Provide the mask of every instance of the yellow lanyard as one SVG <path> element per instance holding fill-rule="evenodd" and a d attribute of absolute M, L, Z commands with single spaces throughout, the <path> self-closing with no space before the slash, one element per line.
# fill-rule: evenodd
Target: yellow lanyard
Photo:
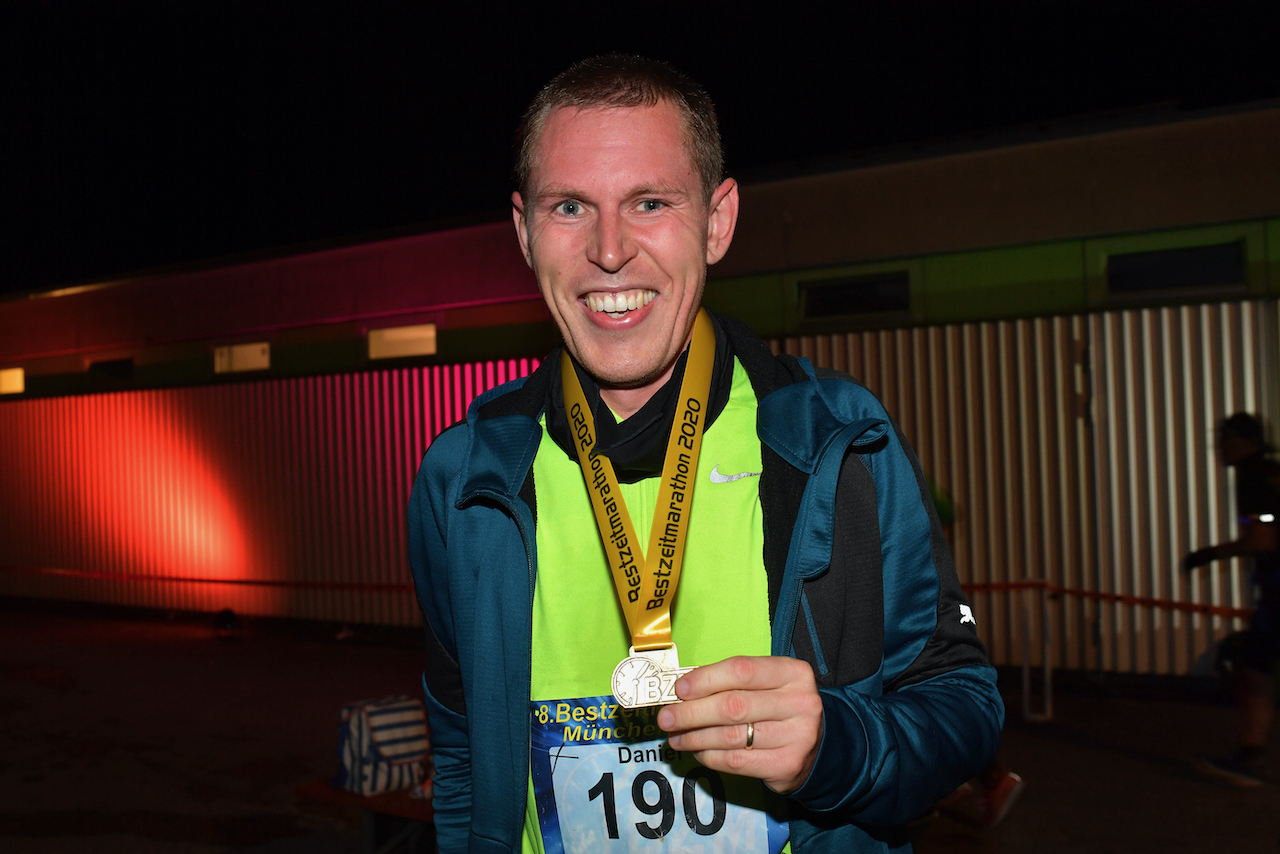
<path fill-rule="evenodd" d="M 638 540 L 610 460 L 594 452 L 596 441 L 594 419 L 568 353 L 562 353 L 561 374 L 566 407 L 577 452 L 624 616 L 636 651 L 662 649 L 672 646 L 670 612 L 680 575 L 715 354 L 714 329 L 704 309 L 696 317 L 675 419 L 669 437 L 648 548 L 640 555 Z"/>

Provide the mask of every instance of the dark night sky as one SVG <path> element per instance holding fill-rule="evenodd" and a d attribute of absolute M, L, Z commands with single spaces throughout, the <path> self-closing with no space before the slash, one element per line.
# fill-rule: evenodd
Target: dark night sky
<path fill-rule="evenodd" d="M 1072 117 L 1148 108 L 1195 110 L 1280 97 L 1280 4 L 1273 2 L 919 2 L 781 3 L 497 4 L 210 2 L 7 2 L 0 6 L 2 185 L 0 293 L 117 277 L 152 268 L 506 216 L 513 131 L 523 108 L 540 84 L 580 57 L 613 50 L 641 52 L 671 61 L 706 85 L 719 107 L 731 173 L 743 176 L 805 166 L 871 150 L 970 138 Z"/>

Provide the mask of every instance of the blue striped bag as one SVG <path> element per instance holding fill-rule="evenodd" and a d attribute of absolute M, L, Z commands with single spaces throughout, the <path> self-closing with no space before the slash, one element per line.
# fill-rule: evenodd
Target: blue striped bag
<path fill-rule="evenodd" d="M 426 776 L 429 743 L 423 701 L 406 696 L 397 696 L 348 704 L 341 711 L 339 737 L 340 770 L 334 781 L 334 787 L 366 796 L 418 786 Z"/>

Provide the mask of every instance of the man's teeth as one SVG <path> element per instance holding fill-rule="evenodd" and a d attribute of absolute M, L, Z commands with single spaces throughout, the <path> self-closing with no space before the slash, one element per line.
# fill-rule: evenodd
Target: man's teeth
<path fill-rule="evenodd" d="M 600 294 L 587 294 L 586 299 L 588 307 L 595 312 L 606 312 L 617 317 L 646 305 L 656 297 L 656 291 L 650 290 L 636 290 L 624 292 Z"/>

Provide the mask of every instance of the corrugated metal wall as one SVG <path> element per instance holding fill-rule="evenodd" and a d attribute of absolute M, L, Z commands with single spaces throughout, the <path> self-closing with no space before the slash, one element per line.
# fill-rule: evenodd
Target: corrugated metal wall
<path fill-rule="evenodd" d="M 1263 301 L 1097 315 L 1090 319 L 1096 355 L 1098 570 L 1103 589 L 1167 599 L 1240 607 L 1252 606 L 1252 591 L 1245 561 L 1218 562 L 1188 575 L 1179 569 L 1179 560 L 1189 550 L 1236 537 L 1233 476 L 1221 466 L 1215 450 L 1215 425 L 1226 415 L 1239 411 L 1258 413 L 1274 424 L 1277 320 L 1276 303 Z M 1160 609 L 1108 604 L 1102 608 L 1102 661 L 1105 669 L 1144 672 L 1185 672 L 1222 634 L 1242 627 L 1239 620 L 1172 613 Z"/>
<path fill-rule="evenodd" d="M 0 593 L 179 609 L 216 610 L 227 606 L 244 613 L 385 624 L 413 624 L 419 619 L 405 557 L 405 510 L 413 476 L 431 438 L 464 415 L 469 400 L 490 387 L 535 369 L 537 360 L 518 360 L 200 387 L 4 402 L 0 411 Z"/>
<path fill-rule="evenodd" d="M 1248 579 L 1239 561 L 1182 575 L 1177 561 L 1189 549 L 1233 537 L 1231 482 L 1212 452 L 1214 424 L 1238 409 L 1276 417 L 1277 307 L 1273 300 L 788 339 L 774 346 L 854 374 L 880 396 L 911 440 L 927 472 L 954 496 L 958 512 L 951 536 L 961 580 L 970 585 L 984 638 L 996 663 L 1021 664 L 1024 629 L 1030 637 L 1031 660 L 1039 663 L 1041 632 L 1047 632 L 1053 666 L 1157 673 L 1184 672 L 1239 620 L 1182 613 L 1148 603 L 1098 601 L 1098 593 L 1238 607 L 1249 605 Z M 414 471 L 431 437 L 461 417 L 473 395 L 537 366 L 526 360 L 5 403 L 0 411 L 0 592 L 171 608 L 218 609 L 344 621 L 409 624 L 418 620 L 406 570 L 404 510 Z M 1001 586 L 1029 580 L 1066 590 L 1049 598 Z"/>
<path fill-rule="evenodd" d="M 1031 660 L 1039 664 L 1041 632 L 1047 632 L 1052 666 L 1152 673 L 1184 673 L 1240 620 L 1181 613 L 1157 605 L 1098 601 L 1097 593 L 1242 607 L 1250 605 L 1248 578 L 1240 560 L 1183 575 L 1178 561 L 1189 549 L 1234 537 L 1230 475 L 1218 465 L 1213 449 L 1213 427 L 1223 416 L 1242 409 L 1275 419 L 1277 303 L 1248 302 L 785 339 L 773 347 L 849 372 L 879 395 L 911 441 L 926 471 L 955 498 L 958 513 L 950 536 L 962 582 L 977 588 L 971 597 L 994 662 L 1022 664 L 1024 628 L 1030 638 Z M 1001 586 L 1031 580 L 1067 590 L 1049 597 Z"/>

